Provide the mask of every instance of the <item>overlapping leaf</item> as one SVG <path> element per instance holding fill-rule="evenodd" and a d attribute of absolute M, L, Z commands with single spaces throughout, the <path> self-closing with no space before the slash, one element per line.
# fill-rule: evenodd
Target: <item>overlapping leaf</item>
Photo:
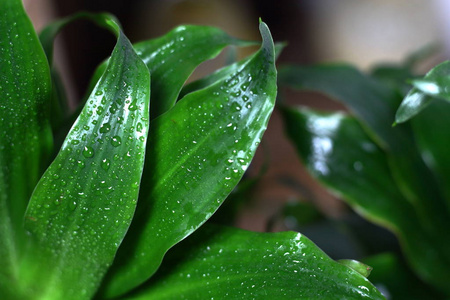
<path fill-rule="evenodd" d="M 0 294 L 15 281 L 20 279 L 18 270 L 21 257 L 21 249 L 24 245 L 22 224 L 23 216 L 30 196 L 47 162 L 52 144 L 52 139 L 49 121 L 49 115 L 51 88 L 50 72 L 44 53 L 29 19 L 25 13 L 20 0 L 6 0 L 0 2 L 0 142 Z"/>
<path fill-rule="evenodd" d="M 385 299 L 374 286 L 363 276 L 352 269 L 332 260 L 303 235 L 294 232 L 272 233 L 256 233 L 230 228 L 211 226 L 204 226 L 197 232 L 170 251 L 165 259 L 165 263 L 158 272 L 145 286 L 125 299 L 214 299 L 340 299 Z"/>
<path fill-rule="evenodd" d="M 184 83 L 194 70 L 199 64 L 218 55 L 225 46 L 232 45 L 246 46 L 254 43 L 239 40 L 231 37 L 218 28 L 205 26 L 186 25 L 177 27 L 162 37 L 141 42 L 134 44 L 133 47 L 149 69 L 152 75 L 151 114 L 151 120 L 170 109 L 175 103 L 179 93 Z M 91 83 L 91 88 L 105 70 L 106 63 L 102 63 L 96 70 Z"/>
<path fill-rule="evenodd" d="M 350 204 L 359 212 L 369 219 L 389 228 L 397 234 L 412 265 L 424 279 L 443 290 L 449 291 L 445 280 L 450 274 L 447 267 L 450 262 L 449 250 L 447 240 L 442 238 L 444 230 L 428 225 L 427 220 L 422 219 L 421 213 L 403 194 L 399 189 L 392 175 L 390 162 L 387 153 L 373 142 L 354 118 L 338 114 L 321 114 L 305 110 L 284 109 L 284 115 L 289 135 L 294 142 L 305 164 L 316 177 Z"/>
<path fill-rule="evenodd" d="M 262 47 L 255 55 L 232 74 L 206 88 L 187 95 L 173 108 L 153 121 L 149 137 L 149 144 L 144 175 L 149 180 L 142 184 L 138 213 L 130 229 L 130 233 L 119 252 L 115 264 L 106 283 L 106 296 L 115 296 L 136 286 L 151 276 L 157 269 L 166 251 L 175 244 L 194 231 L 212 215 L 239 181 L 253 157 L 274 106 L 276 91 L 276 72 L 274 64 L 274 45 L 267 26 L 261 22 L 260 28 L 263 38 Z"/>
<path fill-rule="evenodd" d="M 70 131 L 58 155 L 39 182 L 33 194 L 25 216 L 25 225 L 35 243 L 28 253 L 26 270 L 22 278 L 35 289 L 35 299 L 89 299 L 97 289 L 103 275 L 111 264 L 117 250 L 129 226 L 135 210 L 144 161 L 149 115 L 150 80 L 148 69 L 134 51 L 130 43 L 113 19 L 106 14 L 98 16 L 104 18 L 104 22 L 117 36 L 117 43 L 105 72 L 94 89 L 79 117 Z"/>

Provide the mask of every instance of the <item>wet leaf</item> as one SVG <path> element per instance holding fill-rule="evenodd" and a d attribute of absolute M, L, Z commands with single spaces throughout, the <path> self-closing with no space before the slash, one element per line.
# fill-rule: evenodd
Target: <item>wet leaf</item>
<path fill-rule="evenodd" d="M 51 91 L 51 82 L 49 68 L 43 51 L 32 25 L 23 8 L 21 0 L 6 0 L 0 2 L 0 138 L 0 273 L 0 294 L 11 288 L 11 283 L 20 279 L 19 268 L 23 247 L 25 243 L 22 226 L 23 216 L 31 194 L 48 161 L 52 145 L 52 138 L 49 120 L 49 115 Z"/>
<path fill-rule="evenodd" d="M 151 82 L 152 89 L 151 100 L 151 119 L 155 118 L 168 110 L 175 105 L 179 93 L 184 83 L 199 64 L 218 55 L 226 46 L 231 45 L 246 46 L 254 43 L 239 40 L 231 37 L 218 28 L 205 26 L 186 25 L 177 27 L 165 35 L 161 37 L 137 43 L 133 45 L 135 50 L 148 67 L 152 75 Z M 92 82 L 95 82 L 103 72 L 105 67 L 105 62 L 96 69 Z"/>
<path fill-rule="evenodd" d="M 150 80 L 148 70 L 114 20 L 107 15 L 101 15 L 108 28 L 117 35 L 117 42 L 106 70 L 96 86 L 77 120 L 70 131 L 58 155 L 39 182 L 33 194 L 25 216 L 25 226 L 35 244 L 26 257 L 27 269 L 22 278 L 35 290 L 35 298 L 56 299 L 90 299 L 97 288 L 103 275 L 111 264 L 118 248 L 127 231 L 135 210 L 144 160 L 145 148 L 148 129 L 149 92 Z"/>
<path fill-rule="evenodd" d="M 142 186 L 138 211 L 128 236 L 118 254 L 115 266 L 111 271 L 105 285 L 105 294 L 109 297 L 118 295 L 138 285 L 147 279 L 155 272 L 167 250 L 193 232 L 213 214 L 239 181 L 251 161 L 265 129 L 274 105 L 276 93 L 276 72 L 274 64 L 274 47 L 270 32 L 263 22 L 260 27 L 263 38 L 262 47 L 254 56 L 228 77 L 194 93 L 188 94 L 170 110 L 153 121 L 149 136 L 149 143 L 144 178 L 149 178 Z"/>
<path fill-rule="evenodd" d="M 164 264 L 154 277 L 142 288 L 125 299 L 172 299 L 176 298 L 189 299 L 319 299 L 385 299 L 366 278 L 354 270 L 332 260 L 308 239 L 299 233 L 290 232 L 272 233 L 263 233 L 249 232 L 238 229 L 212 226 L 204 226 L 192 236 L 172 249 L 164 260 Z"/>

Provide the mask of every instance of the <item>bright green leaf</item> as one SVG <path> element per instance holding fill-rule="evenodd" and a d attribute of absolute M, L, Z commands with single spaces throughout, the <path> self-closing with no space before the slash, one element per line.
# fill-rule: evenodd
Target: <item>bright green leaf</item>
<path fill-rule="evenodd" d="M 25 225 L 35 243 L 28 253 L 23 279 L 36 290 L 34 299 L 90 299 L 98 287 L 103 275 L 111 264 L 118 248 L 127 231 L 135 210 L 144 160 L 145 148 L 148 129 L 149 91 L 150 81 L 148 69 L 134 51 L 130 43 L 113 20 L 103 14 L 105 24 L 111 24 L 110 29 L 119 36 L 107 68 L 88 100 L 82 112 L 69 133 L 58 155 L 37 185 L 26 213 Z"/>
<path fill-rule="evenodd" d="M 193 235 L 169 252 L 161 269 L 144 287 L 125 299 L 291 299 L 385 299 L 364 276 L 354 270 L 332 260 L 307 238 L 299 233 L 290 232 L 272 233 L 254 233 L 232 228 L 205 226 Z"/>
<path fill-rule="evenodd" d="M 237 45 L 244 46 L 253 44 L 254 43 L 238 40 L 231 37 L 218 28 L 205 26 L 186 25 L 177 27 L 162 37 L 137 43 L 132 46 L 147 66 L 152 74 L 151 84 L 152 88 L 150 113 L 152 119 L 162 114 L 174 106 L 180 91 L 184 83 L 199 64 L 218 55 L 225 46 L 232 45 Z M 91 85 L 93 88 L 93 84 L 103 72 L 105 67 L 105 62 L 95 71 Z"/>
<path fill-rule="evenodd" d="M 115 296 L 127 291 L 149 278 L 157 269 L 166 251 L 195 230 L 213 214 L 239 181 L 251 161 L 265 129 L 274 106 L 276 94 L 276 71 L 274 63 L 274 47 L 270 32 L 263 22 L 260 27 L 263 38 L 262 47 L 257 53 L 230 76 L 206 88 L 187 95 L 173 108 L 153 121 L 149 136 L 149 143 L 144 178 L 150 178 L 142 186 L 138 212 L 130 229 L 130 233 L 119 252 L 115 264 L 106 283 L 106 293 L 108 297 Z"/>
<path fill-rule="evenodd" d="M 43 51 L 32 25 L 23 8 L 21 0 L 2 0 L 0 4 L 0 131 L 0 270 L 0 294 L 4 292 L 3 288 L 11 288 L 10 283 L 19 279 L 18 266 L 21 259 L 21 249 L 24 243 L 24 232 L 22 228 L 23 216 L 31 194 L 48 161 L 52 145 L 52 138 L 49 120 L 49 114 L 51 94 L 51 82 L 49 68 Z"/>

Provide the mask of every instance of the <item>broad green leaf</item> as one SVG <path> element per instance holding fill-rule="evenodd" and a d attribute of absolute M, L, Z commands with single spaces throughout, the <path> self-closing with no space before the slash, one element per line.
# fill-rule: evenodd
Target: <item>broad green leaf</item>
<path fill-rule="evenodd" d="M 215 27 L 188 25 L 184 25 L 174 29 L 162 37 L 137 43 L 132 46 L 147 66 L 152 74 L 151 84 L 152 88 L 150 113 L 152 119 L 162 114 L 174 106 L 180 91 L 184 83 L 199 64 L 218 55 L 226 46 L 231 45 L 246 46 L 254 43 L 239 40 L 231 37 L 221 30 Z M 98 67 L 94 74 L 92 82 L 96 82 L 97 78 L 102 74 L 105 67 L 105 63 Z"/>
<path fill-rule="evenodd" d="M 144 178 L 150 178 L 142 184 L 138 212 L 105 284 L 105 294 L 109 297 L 116 296 L 135 287 L 147 279 L 156 271 L 166 251 L 195 230 L 213 214 L 239 181 L 253 157 L 274 106 L 276 94 L 276 71 L 274 63 L 274 46 L 269 30 L 265 24 L 261 22 L 260 27 L 263 40 L 261 49 L 230 76 L 206 88 L 187 95 L 170 110 L 153 121 L 149 136 L 149 143 Z"/>
<path fill-rule="evenodd" d="M 444 291 L 450 292 L 447 281 L 450 275 L 450 255 L 447 228 L 439 228 L 440 219 L 436 218 L 434 226 L 429 225 L 430 220 L 423 217 L 423 212 L 404 197 L 391 174 L 391 165 L 387 154 L 373 142 L 354 118 L 340 114 L 321 114 L 306 110 L 285 109 L 283 109 L 288 134 L 296 146 L 305 164 L 312 174 L 316 177 L 330 189 L 351 205 L 360 213 L 367 218 L 390 229 L 398 236 L 410 263 L 422 278 Z"/>
<path fill-rule="evenodd" d="M 384 253 L 378 255 L 372 256 L 363 260 L 366 263 L 370 265 L 374 268 L 370 276 L 370 280 L 388 299 L 403 300 L 441 299 L 446 299 L 445 296 L 439 293 L 430 286 L 418 279 L 407 266 L 403 260 L 391 253 Z"/>
<path fill-rule="evenodd" d="M 11 283 L 19 279 L 18 266 L 21 259 L 21 251 L 24 241 L 22 240 L 24 232 L 22 228 L 23 216 L 31 194 L 47 163 L 52 145 L 52 139 L 49 118 L 49 114 L 51 94 L 51 82 L 49 69 L 44 53 L 31 23 L 24 10 L 20 0 L 2 0 L 0 6 L 0 142 L 0 295 L 4 292 L 3 288 L 10 288 Z"/>
<path fill-rule="evenodd" d="M 34 244 L 28 253 L 23 279 L 35 290 L 34 299 L 90 299 L 99 286 L 101 278 L 111 264 L 118 248 L 127 231 L 135 210 L 143 166 L 148 127 L 149 93 L 150 80 L 148 70 L 114 20 L 103 14 L 105 24 L 117 35 L 117 42 L 106 70 L 93 91 L 79 117 L 70 131 L 58 155 L 38 184 L 33 194 L 25 216 L 25 225 Z"/>
<path fill-rule="evenodd" d="M 396 114 L 396 123 L 400 123 L 408 121 L 410 119 L 426 108 L 434 98 L 438 98 L 450 101 L 450 92 L 447 88 L 450 84 L 450 60 L 442 63 L 435 67 L 425 75 L 423 79 L 411 80 L 414 87 L 402 102 Z"/>
<path fill-rule="evenodd" d="M 385 299 L 378 290 L 363 276 L 354 270 L 332 260 L 307 238 L 301 234 L 293 232 L 267 233 L 250 232 L 232 228 L 204 226 L 193 235 L 169 252 L 161 268 L 145 286 L 125 299 L 271 299 Z"/>

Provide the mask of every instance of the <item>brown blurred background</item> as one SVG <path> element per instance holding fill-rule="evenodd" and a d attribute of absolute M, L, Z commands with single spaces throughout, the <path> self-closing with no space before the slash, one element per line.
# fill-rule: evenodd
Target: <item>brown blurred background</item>
<path fill-rule="evenodd" d="M 258 16 L 269 25 L 275 41 L 287 41 L 288 45 L 280 56 L 278 64 L 308 64 L 320 62 L 341 61 L 354 64 L 365 71 L 378 62 L 401 62 L 408 53 L 429 44 L 439 42 L 444 46 L 440 55 L 424 65 L 420 72 L 426 71 L 432 64 L 444 58 L 449 53 L 450 1 L 396 0 L 363 1 L 357 0 L 216 0 L 172 0 L 166 1 L 144 0 L 24 0 L 26 7 L 38 31 L 51 20 L 82 10 L 111 12 L 120 20 L 126 33 L 132 42 L 159 36 L 178 25 L 187 23 L 218 26 L 233 36 L 244 39 L 259 40 Z M 246 207 L 237 219 L 237 225 L 243 228 L 260 231 L 265 230 L 267 221 L 275 215 L 288 200 L 314 201 L 322 211 L 333 218 L 338 218 L 347 211 L 343 204 L 318 187 L 303 169 L 295 152 L 283 133 L 282 123 L 279 114 L 275 111 L 263 141 L 250 172 L 256 174 L 265 159 L 264 151 L 270 157 L 268 170 Z M 69 92 L 70 99 L 74 103 L 80 98 L 96 65 L 109 55 L 115 43 L 114 37 L 86 22 L 80 22 L 66 28 L 57 41 L 55 58 Z M 343 109 L 340 105 L 320 95 L 312 93 L 297 93 L 286 91 L 289 103 L 307 105 L 323 109 Z M 214 62 L 202 66 L 196 76 L 209 72 L 223 64 L 224 58 L 220 57 Z M 285 228 L 282 223 L 277 223 L 272 230 L 279 230 Z"/>

